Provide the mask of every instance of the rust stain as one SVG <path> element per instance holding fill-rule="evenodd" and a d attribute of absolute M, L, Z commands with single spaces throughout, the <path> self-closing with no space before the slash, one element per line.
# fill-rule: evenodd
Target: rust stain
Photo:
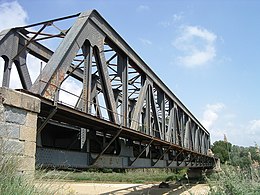
<path fill-rule="evenodd" d="M 50 83 L 49 83 L 47 88 L 43 96 L 48 99 L 54 99 L 56 91 L 57 91 L 60 86 L 60 85 L 64 79 L 65 73 L 63 71 L 59 71 L 55 73 L 52 77 Z"/>

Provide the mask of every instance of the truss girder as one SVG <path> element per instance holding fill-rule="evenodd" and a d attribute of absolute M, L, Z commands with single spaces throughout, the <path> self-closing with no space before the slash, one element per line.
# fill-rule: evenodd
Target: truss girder
<path fill-rule="evenodd" d="M 0 37 L 0 55 L 5 62 L 3 82 L 3 86 L 9 87 L 12 64 L 15 63 L 18 71 L 23 88 L 34 94 L 38 94 L 46 98 L 54 100 L 61 89 L 62 84 L 68 77 L 72 77 L 82 83 L 82 91 L 74 108 L 88 114 L 94 114 L 99 117 L 103 116 L 101 102 L 104 101 L 109 121 L 116 124 L 141 132 L 198 153 L 206 154 L 210 146 L 210 136 L 208 132 L 192 114 L 138 55 L 130 47 L 108 23 L 95 10 L 81 13 L 78 17 L 73 25 L 59 35 L 53 35 L 52 38 L 58 37 L 63 39 L 55 51 L 52 51 L 38 41 L 46 38 L 38 38 L 37 35 L 50 35 L 43 32 L 46 27 L 56 21 L 54 20 L 36 24 L 31 26 L 40 26 L 40 30 L 28 38 L 28 30 L 30 26 L 17 28 L 1 32 Z M 47 63 L 34 83 L 31 82 L 30 76 L 26 62 L 26 56 L 29 53 Z M 100 94 L 104 96 L 104 100 L 99 99 Z M 78 61 L 78 66 L 73 63 Z"/>

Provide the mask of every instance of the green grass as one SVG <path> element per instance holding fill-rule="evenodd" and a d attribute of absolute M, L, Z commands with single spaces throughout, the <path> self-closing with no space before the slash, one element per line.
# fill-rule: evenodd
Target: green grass
<path fill-rule="evenodd" d="M 59 177 L 59 178 L 63 178 L 66 180 L 78 181 L 101 182 L 113 182 L 136 183 L 150 183 L 166 181 L 175 180 L 179 179 L 185 172 L 186 171 L 183 171 L 179 173 L 175 173 L 171 171 L 167 170 L 159 169 L 133 169 L 129 170 L 126 170 L 126 172 L 119 172 L 121 173 L 109 171 L 106 170 L 105 172 L 97 171 L 72 172 L 70 171 L 54 171 L 46 172 L 44 175 L 43 179 L 51 179 Z M 38 171 L 41 172 L 43 171 Z"/>

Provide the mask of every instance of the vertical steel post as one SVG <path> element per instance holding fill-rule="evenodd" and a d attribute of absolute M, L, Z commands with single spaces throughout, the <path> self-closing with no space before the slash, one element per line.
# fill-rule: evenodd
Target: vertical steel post
<path fill-rule="evenodd" d="M 165 115 L 165 93 L 163 91 L 159 91 L 158 89 L 157 94 L 158 99 L 157 99 L 159 106 L 160 104 L 161 114 L 161 131 L 163 135 L 161 137 L 164 139 L 162 140 L 166 140 L 166 130 L 165 123 L 166 125 L 165 120 L 166 120 Z"/>
<path fill-rule="evenodd" d="M 83 99 L 82 104 L 83 102 L 82 108 L 83 106 L 83 112 L 85 112 L 89 114 L 91 113 L 91 83 L 92 77 L 91 73 L 92 65 L 92 48 L 90 44 L 89 43 L 85 43 L 82 48 L 83 53 L 84 57 L 84 69 L 83 86 Z"/>
<path fill-rule="evenodd" d="M 127 57 L 124 55 L 118 54 L 118 73 L 121 79 L 122 85 L 122 94 L 121 119 L 121 124 L 126 127 L 130 126 L 128 124 L 128 68 Z"/>
<path fill-rule="evenodd" d="M 10 84 L 10 78 L 12 65 L 12 61 L 10 59 L 6 58 L 4 58 L 5 63 L 4 68 L 3 80 L 2 85 L 3 87 L 7 87 L 8 88 Z"/>
<path fill-rule="evenodd" d="M 80 146 L 81 151 L 85 152 L 87 148 L 87 129 L 83 128 L 81 128 L 80 131 L 80 138 L 81 148 Z"/>
<path fill-rule="evenodd" d="M 151 86 L 149 84 L 148 87 L 146 94 L 146 105 L 145 118 L 145 122 L 146 134 L 153 136 L 153 132 L 151 126 L 151 114 L 150 110 L 151 100 L 151 89 L 150 91 Z"/>

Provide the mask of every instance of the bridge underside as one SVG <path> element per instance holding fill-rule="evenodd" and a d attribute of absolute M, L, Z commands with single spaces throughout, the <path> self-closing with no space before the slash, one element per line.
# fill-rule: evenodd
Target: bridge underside
<path fill-rule="evenodd" d="M 48 121 L 42 130 L 38 134 L 37 143 L 36 164 L 46 167 L 73 168 L 77 168 L 81 169 L 94 167 L 119 168 L 179 168 L 183 167 L 198 168 L 213 168 L 214 164 L 214 159 L 191 150 L 183 148 L 177 145 L 129 128 L 121 126 L 99 118 L 95 116 L 86 114 L 65 105 L 59 104 L 54 105 L 54 102 L 42 97 L 41 110 L 38 119 L 43 121 L 39 124 L 43 124 Z"/>
<path fill-rule="evenodd" d="M 4 61 L 2 86 L 9 87 L 11 80 L 11 70 L 15 66 L 19 76 L 23 92 L 31 94 L 41 99 L 41 111 L 38 118 L 36 163 L 45 166 L 82 168 L 93 167 L 129 168 L 146 167 L 193 167 L 212 168 L 214 164 L 214 158 L 206 154 L 210 146 L 210 134 L 181 102 L 149 67 L 129 46 L 95 10 L 66 17 L 4 31 L 0 33 L 0 55 Z M 76 18 L 75 24 L 68 27 L 59 23 Z M 38 63 L 35 59 L 39 61 L 38 68 L 39 72 L 34 82 L 32 78 Z M 33 58 L 33 65 L 30 64 L 29 58 Z M 53 49 L 56 42 L 57 48 Z M 29 67 L 33 67 L 31 71 Z"/>

